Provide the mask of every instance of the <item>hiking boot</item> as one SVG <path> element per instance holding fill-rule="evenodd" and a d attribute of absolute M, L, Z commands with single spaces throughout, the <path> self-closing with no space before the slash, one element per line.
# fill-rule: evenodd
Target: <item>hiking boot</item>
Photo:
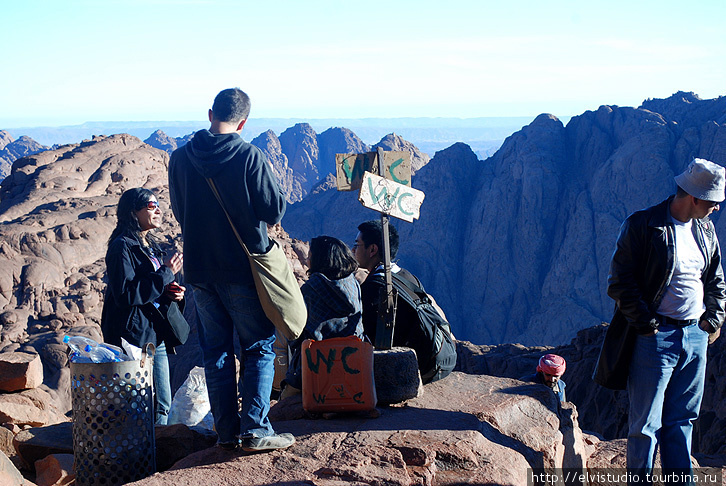
<path fill-rule="evenodd" d="M 241 439 L 241 449 L 248 452 L 282 449 L 289 447 L 295 443 L 295 439 L 293 435 L 289 433 L 275 434 L 277 433 L 264 437 L 249 437 Z"/>

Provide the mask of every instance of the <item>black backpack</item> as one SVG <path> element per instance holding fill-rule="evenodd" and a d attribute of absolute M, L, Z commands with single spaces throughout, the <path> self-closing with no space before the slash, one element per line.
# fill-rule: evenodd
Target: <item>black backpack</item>
<path fill-rule="evenodd" d="M 415 276 L 411 275 L 415 282 L 392 272 L 392 282 L 398 297 L 397 302 L 396 325 L 394 331 L 394 345 L 400 345 L 412 348 L 416 351 L 422 382 L 426 384 L 448 376 L 455 366 L 457 358 L 456 351 L 456 344 L 450 329 L 450 324 L 443 318 L 432 304 L 430 299 L 420 282 Z M 406 320 L 405 327 L 402 323 Z"/>

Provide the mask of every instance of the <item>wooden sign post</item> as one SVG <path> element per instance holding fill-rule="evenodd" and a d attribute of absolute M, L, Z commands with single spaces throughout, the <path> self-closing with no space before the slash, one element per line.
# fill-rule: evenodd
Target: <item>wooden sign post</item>
<path fill-rule="evenodd" d="M 382 247 L 385 282 L 380 295 L 375 344 L 376 349 L 392 349 L 396 307 L 396 295 L 392 284 L 389 233 L 389 220 L 391 216 L 410 222 L 419 217 L 421 205 L 425 197 L 424 192 L 411 188 L 411 166 L 410 155 L 406 152 L 387 152 L 379 147 L 376 152 L 361 154 L 336 154 L 337 188 L 342 191 L 360 190 L 359 201 L 366 207 L 381 213 L 382 233 Z"/>
<path fill-rule="evenodd" d="M 381 213 L 383 247 L 384 253 L 384 276 L 385 280 L 384 295 L 379 295 L 379 307 L 375 347 L 386 350 L 392 347 L 396 310 L 392 284 L 391 267 L 390 242 L 389 219 L 387 214 Z M 378 163 L 379 174 L 383 179 L 385 172 L 383 161 L 383 148 L 377 147 L 379 165 Z"/>

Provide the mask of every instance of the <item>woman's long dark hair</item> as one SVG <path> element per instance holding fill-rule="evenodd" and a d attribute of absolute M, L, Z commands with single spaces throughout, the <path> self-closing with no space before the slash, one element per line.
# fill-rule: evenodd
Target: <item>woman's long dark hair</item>
<path fill-rule="evenodd" d="M 346 244 L 336 238 L 324 235 L 312 239 L 310 245 L 310 267 L 307 274 L 318 272 L 322 274 L 331 280 L 336 280 L 347 277 L 358 268 L 358 264 L 353 254 Z"/>
<path fill-rule="evenodd" d="M 141 228 L 136 213 L 141 209 L 146 208 L 148 201 L 155 195 L 150 190 L 142 188 L 134 188 L 125 191 L 120 198 L 117 207 L 117 224 L 108 241 L 109 244 L 118 237 L 125 234 L 130 236 L 138 240 L 142 245 Z M 152 237 L 150 233 L 147 233 L 146 240 L 154 251 L 159 249 L 158 242 Z"/>

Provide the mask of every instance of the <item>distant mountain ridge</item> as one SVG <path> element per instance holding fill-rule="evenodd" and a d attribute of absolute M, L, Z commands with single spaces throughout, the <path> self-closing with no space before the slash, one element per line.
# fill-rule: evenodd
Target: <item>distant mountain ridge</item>
<path fill-rule="evenodd" d="M 331 127 L 347 127 L 370 145 L 393 131 L 412 142 L 424 152 L 431 154 L 458 141 L 466 142 L 485 157 L 494 152 L 505 138 L 529 122 L 532 117 L 426 118 L 337 118 L 315 119 L 285 118 L 257 118 L 253 112 L 243 131 L 243 136 L 248 142 L 268 130 L 280 133 L 299 123 L 307 123 L 317 131 L 322 132 Z M 186 136 L 195 131 L 208 126 L 205 121 L 91 122 L 68 126 L 11 128 L 5 129 L 14 137 L 25 135 L 45 145 L 76 143 L 85 139 L 90 139 L 95 135 L 111 135 L 121 133 L 128 133 L 144 140 L 158 130 L 173 138 Z"/>
<path fill-rule="evenodd" d="M 380 142 L 372 146 L 368 146 L 349 129 L 338 127 L 330 128 L 319 134 L 307 123 L 299 123 L 281 132 L 279 137 L 270 129 L 252 140 L 251 144 L 260 148 L 270 162 L 289 203 L 299 202 L 316 186 L 325 180 L 328 174 L 335 174 L 335 158 L 337 153 L 363 153 L 373 150 L 379 145 L 385 150 L 405 151 L 411 155 L 413 173 L 429 162 L 429 157 L 413 145 L 394 133 L 387 134 Z M 154 147 L 165 151 L 170 154 L 177 148 L 191 140 L 192 134 L 183 137 L 170 137 L 158 129 L 144 142 Z"/>
<path fill-rule="evenodd" d="M 481 162 L 466 144 L 457 144 L 437 153 L 413 178 L 413 186 L 426 194 L 419 219 L 413 223 L 395 222 L 401 236 L 399 263 L 419 276 L 447 313 L 458 338 L 484 344 L 518 342 L 528 345 L 544 344 L 555 345 L 567 342 L 578 330 L 610 320 L 614 304 L 606 295 L 608 267 L 620 224 L 631 212 L 657 203 L 675 191 L 673 179 L 696 155 L 726 166 L 726 126 L 720 122 L 726 114 L 726 97 L 703 101 L 692 93 L 679 92 L 664 100 L 647 100 L 640 108 L 605 106 L 572 118 L 566 126 L 554 116 L 542 115 L 507 139 L 493 156 Z M 352 243 L 358 222 L 377 217 L 377 213 L 360 207 L 354 194 L 340 193 L 332 189 L 317 191 L 289 209 L 282 223 L 291 236 L 304 239 L 324 233 Z M 726 240 L 725 221 L 717 213 L 713 218 L 722 242 Z"/>

